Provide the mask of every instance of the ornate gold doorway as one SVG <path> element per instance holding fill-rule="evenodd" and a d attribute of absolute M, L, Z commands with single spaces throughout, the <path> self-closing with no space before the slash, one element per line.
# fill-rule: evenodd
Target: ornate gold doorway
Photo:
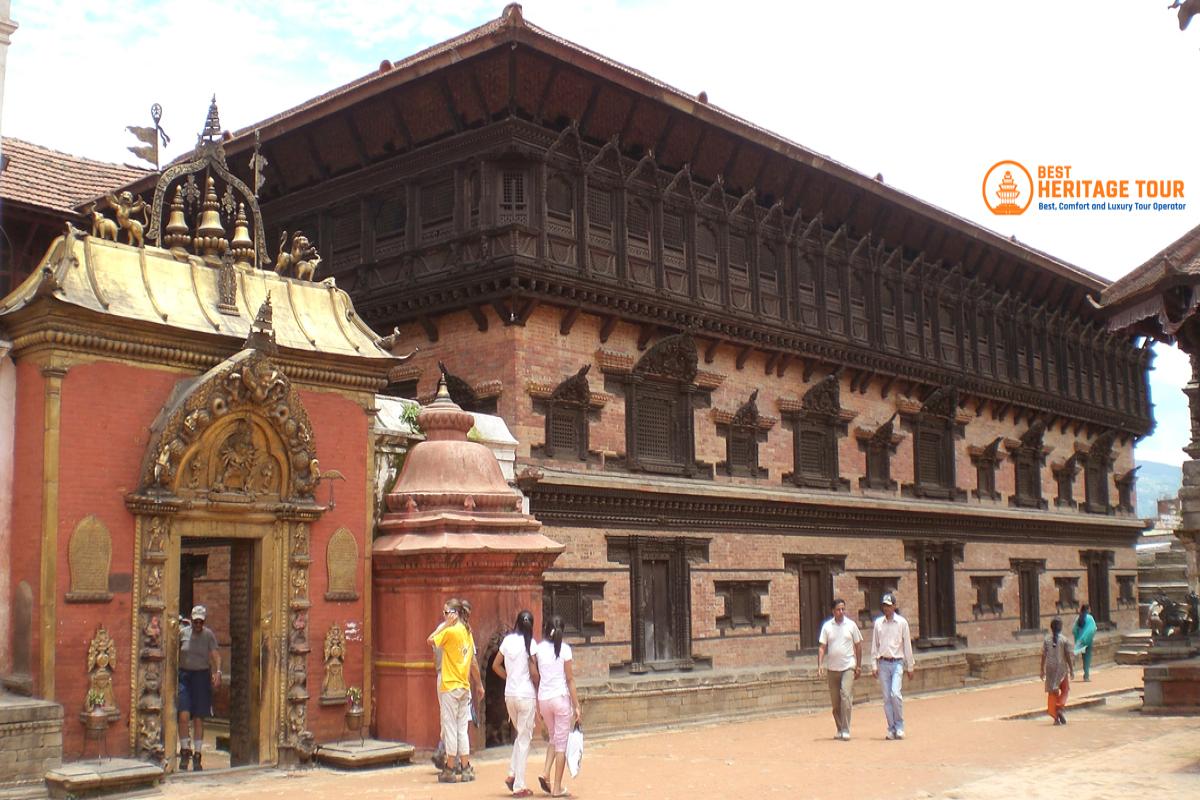
<path fill-rule="evenodd" d="M 181 540 L 249 542 L 253 555 L 249 674 L 252 711 L 241 723 L 250 726 L 255 749 L 247 758 L 256 763 L 292 762 L 312 751 L 312 735 L 307 731 L 309 526 L 325 510 L 313 502 L 313 492 L 320 474 L 309 420 L 298 393 L 265 353 L 247 348 L 180 389 L 155 422 L 143 471 L 142 488 L 126 500 L 136 517 L 135 612 L 133 620 L 134 663 L 131 744 L 138 756 L 172 765 L 178 739 L 175 717 L 179 615 L 191 609 L 179 609 Z"/>

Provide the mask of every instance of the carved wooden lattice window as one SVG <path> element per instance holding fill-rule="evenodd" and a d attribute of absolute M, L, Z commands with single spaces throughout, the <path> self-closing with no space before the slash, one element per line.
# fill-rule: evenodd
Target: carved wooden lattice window
<path fill-rule="evenodd" d="M 895 414 L 890 419 L 864 440 L 858 442 L 866 457 L 866 475 L 860 479 L 860 486 L 864 488 L 883 490 L 892 490 L 896 488 L 896 483 L 890 476 L 890 461 L 898 442 L 894 430 Z"/>
<path fill-rule="evenodd" d="M 651 212 L 649 207 L 644 201 L 637 199 L 631 199 L 628 204 L 626 214 L 626 231 L 630 255 L 639 258 L 650 259 L 651 233 Z"/>
<path fill-rule="evenodd" d="M 395 195 L 380 200 L 375 212 L 373 222 L 375 241 L 374 257 L 377 261 L 392 257 L 404 250 L 407 224 L 407 207 L 404 196 L 404 191 L 401 187 Z"/>
<path fill-rule="evenodd" d="M 1077 460 L 1077 455 L 1073 455 L 1060 465 L 1052 467 L 1052 472 L 1057 488 L 1057 494 L 1055 500 L 1056 507 L 1064 507 L 1075 508 L 1077 504 L 1073 497 L 1075 479 L 1078 473 Z"/>
<path fill-rule="evenodd" d="M 836 254 L 832 253 L 826 256 L 824 272 L 824 288 L 826 315 L 826 323 L 828 332 L 835 334 L 845 334 L 845 321 L 842 305 L 842 297 L 847 288 L 846 285 L 844 251 Z"/>
<path fill-rule="evenodd" d="M 555 232 L 562 232 L 570 234 L 574 219 L 575 199 L 574 185 L 568 178 L 562 175 L 553 175 L 548 179 L 546 189 L 546 206 L 548 221 Z"/>
<path fill-rule="evenodd" d="M 1044 463 L 1043 440 L 1046 424 L 1040 419 L 1035 419 L 1025 433 L 1021 436 L 1020 445 L 1013 453 L 1015 495 L 1011 499 L 1011 505 L 1032 508 L 1044 508 L 1048 506 L 1042 496 L 1042 484 L 1041 467 Z"/>
<path fill-rule="evenodd" d="M 1135 496 L 1136 474 L 1140 467 L 1135 467 L 1134 469 L 1116 478 L 1115 482 L 1118 492 L 1118 501 L 1117 510 L 1129 513 L 1134 513 L 1135 509 Z"/>
<path fill-rule="evenodd" d="M 1039 576 L 1045 569 L 1045 559 L 1010 559 L 1010 566 L 1017 576 L 1020 608 L 1020 629 L 1027 631 L 1039 630 L 1041 626 L 1040 595 Z"/>
<path fill-rule="evenodd" d="M 1080 606 L 1077 597 L 1079 578 L 1075 577 L 1054 577 L 1057 596 L 1056 603 L 1056 609 L 1061 612 L 1075 610 Z"/>
<path fill-rule="evenodd" d="M 765 633 L 770 616 L 762 611 L 762 598 L 769 594 L 770 581 L 714 581 L 715 595 L 724 601 L 723 613 L 716 618 L 716 625 L 721 632 L 739 628 L 757 628 Z"/>
<path fill-rule="evenodd" d="M 362 235 L 362 212 L 358 205 L 337 210 L 333 213 L 331 223 L 331 245 L 330 267 L 336 271 L 357 265 L 361 251 Z"/>
<path fill-rule="evenodd" d="M 962 428 L 956 421 L 958 391 L 952 387 L 941 387 L 933 392 L 926 400 L 921 409 L 909 423 L 913 427 L 914 469 L 914 483 L 905 487 L 905 492 L 914 496 L 954 500 L 965 498 L 965 492 L 956 487 L 955 452 L 954 443 Z"/>
<path fill-rule="evenodd" d="M 590 365 L 585 365 L 575 375 L 559 384 L 545 403 L 545 438 L 543 452 L 548 457 L 587 459 L 589 443 L 588 416 L 591 395 L 587 377 Z"/>
<path fill-rule="evenodd" d="M 695 390 L 697 355 L 694 341 L 688 335 L 675 335 L 662 340 L 644 355 L 626 381 L 626 439 L 627 464 L 630 469 L 688 475 L 696 474 L 692 395 Z"/>
<path fill-rule="evenodd" d="M 684 226 L 684 219 L 682 214 L 672 210 L 663 210 L 663 243 L 664 249 L 675 253 L 681 257 L 685 249 Z"/>
<path fill-rule="evenodd" d="M 862 627 L 866 628 L 871 626 L 876 615 L 881 614 L 881 601 L 884 593 L 895 593 L 899 584 L 899 576 L 867 576 L 857 578 L 858 586 L 863 595 L 864 606 L 858 611 L 858 618 Z"/>
<path fill-rule="evenodd" d="M 471 170 L 467 175 L 464 181 L 465 204 L 467 209 L 469 228 L 475 229 L 479 227 L 481 200 L 481 182 L 479 170 Z"/>
<path fill-rule="evenodd" d="M 450 180 L 444 180 L 421 187 L 420 198 L 421 242 L 435 241 L 449 236 L 453 231 L 454 203 L 454 183 Z"/>
<path fill-rule="evenodd" d="M 566 582 L 546 581 L 543 587 L 543 619 L 548 619 L 555 615 L 561 616 L 564 624 L 564 632 L 569 636 L 582 638 L 589 642 L 594 637 L 603 637 L 605 630 L 605 624 L 594 619 L 593 602 L 603 599 L 605 582 Z"/>
<path fill-rule="evenodd" d="M 587 209 L 589 226 L 595 229 L 611 233 L 613 225 L 612 200 L 612 192 L 606 187 L 593 185 L 589 185 L 587 191 Z"/>
<path fill-rule="evenodd" d="M 1130 607 L 1135 607 L 1137 603 L 1136 591 L 1137 575 L 1120 575 L 1116 577 L 1118 588 L 1118 594 L 1117 603 L 1119 608 Z"/>
<path fill-rule="evenodd" d="M 717 235 L 713 228 L 707 223 L 700 223 L 696 228 L 696 254 L 698 262 L 710 268 L 715 268 L 717 257 Z"/>
<path fill-rule="evenodd" d="M 998 463 L 1002 457 L 999 451 L 999 447 L 1004 437 L 997 437 L 988 445 L 976 451 L 971 452 L 971 459 L 976 468 L 977 487 L 973 494 L 976 499 L 999 500 L 1001 495 L 996 491 L 995 476 Z"/>
<path fill-rule="evenodd" d="M 727 424 L 718 424 L 718 431 L 723 431 L 726 438 L 726 454 L 725 469 L 728 474 L 757 477 L 761 474 L 758 462 L 758 452 L 759 438 L 762 433 L 757 405 L 758 390 L 755 390 L 746 403 L 742 405 Z"/>
<path fill-rule="evenodd" d="M 1084 463 L 1085 483 L 1085 510 L 1090 513 L 1107 514 L 1112 513 L 1109 491 L 1109 475 L 1112 463 L 1111 451 L 1115 433 L 1107 432 L 1099 436 L 1094 440 Z"/>
<path fill-rule="evenodd" d="M 839 376 L 835 372 L 810 388 L 803 399 L 800 411 L 786 413 L 793 425 L 793 472 L 784 476 L 784 480 L 803 487 L 843 490 L 849 489 L 849 481 L 840 477 L 838 454 L 838 438 L 846 433 L 847 423 L 841 416 Z"/>
<path fill-rule="evenodd" d="M 516 223 L 526 223 L 528 219 L 528 210 L 526 192 L 526 172 L 518 170 L 503 170 L 500 175 L 500 194 L 498 206 L 499 211 L 497 223 L 501 225 Z"/>
<path fill-rule="evenodd" d="M 731 234 L 729 238 L 729 267 L 731 276 L 743 281 L 748 280 L 749 260 L 749 248 L 746 236 L 742 234 Z"/>
<path fill-rule="evenodd" d="M 994 615 L 999 616 L 1003 611 L 1003 605 L 999 598 L 1000 589 L 1002 584 L 1003 576 L 971 576 L 970 581 L 976 592 L 976 600 L 971 609 L 976 618 L 987 615 Z"/>

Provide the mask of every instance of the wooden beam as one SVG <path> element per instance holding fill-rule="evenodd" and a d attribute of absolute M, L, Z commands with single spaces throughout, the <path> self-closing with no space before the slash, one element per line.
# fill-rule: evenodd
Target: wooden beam
<path fill-rule="evenodd" d="M 733 149 L 722 170 L 720 175 L 724 177 L 730 176 L 742 149 L 744 139 L 738 138 Z M 753 183 L 750 188 L 754 188 Z"/>
<path fill-rule="evenodd" d="M 987 404 L 987 399 L 981 396 L 977 398 L 976 406 L 974 412 L 977 417 L 982 415 L 982 410 Z"/>
<path fill-rule="evenodd" d="M 509 117 L 515 117 L 517 109 L 517 66 L 516 55 L 517 49 L 515 43 L 509 50 L 507 65 L 508 76 L 507 99 L 507 109 Z"/>
<path fill-rule="evenodd" d="M 871 383 L 874 378 L 876 373 L 872 371 L 868 371 L 863 379 L 860 383 L 858 393 L 861 395 L 866 395 L 869 389 Z"/>
<path fill-rule="evenodd" d="M 783 378 L 789 366 L 793 359 L 793 355 L 785 353 L 780 360 L 776 370 L 777 376 Z"/>
<path fill-rule="evenodd" d="M 363 141 L 349 111 L 341 115 L 359 161 L 360 167 L 364 167 L 371 163 Z"/>
<path fill-rule="evenodd" d="M 771 375 L 779 361 L 782 354 L 778 351 L 772 351 L 767 357 L 764 366 L 764 375 Z"/>
<path fill-rule="evenodd" d="M 599 97 L 604 85 L 602 81 L 597 80 L 593 89 L 588 98 L 588 100 L 580 119 L 578 127 L 581 135 L 586 135 L 586 129 L 589 122 L 594 113 Z"/>
<path fill-rule="evenodd" d="M 485 94 L 479 81 L 477 69 L 468 69 L 467 72 L 469 79 L 470 86 L 478 104 L 483 111 L 485 119 L 490 120 L 493 115 L 487 103 Z"/>
<path fill-rule="evenodd" d="M 637 347 L 639 351 L 644 350 L 648 345 L 658 328 L 657 324 L 651 323 L 641 323 L 639 327 L 639 333 L 637 341 Z"/>
<path fill-rule="evenodd" d="M 430 343 L 437 343 L 439 336 L 438 329 L 435 322 L 426 315 L 419 315 L 418 321 L 425 333 Z"/>
<path fill-rule="evenodd" d="M 391 95 L 391 101 L 388 105 L 392 112 L 396 127 L 404 141 L 406 150 L 411 150 L 414 146 L 414 141 L 410 131 L 404 119 L 403 112 L 399 105 L 395 95 Z"/>
<path fill-rule="evenodd" d="M 446 104 L 447 111 L 450 116 L 455 133 L 461 133 L 464 128 L 462 118 L 457 109 L 448 81 L 443 73 L 439 78 L 437 83 Z"/>
<path fill-rule="evenodd" d="M 703 146 L 707 137 L 708 130 L 707 126 L 702 128 L 699 136 L 697 139 L 692 152 L 685 163 L 689 165 L 694 164 L 696 159 L 702 151 Z"/>
<path fill-rule="evenodd" d="M 317 171 L 318 176 L 321 180 L 325 180 L 329 178 L 330 174 L 329 168 L 323 162 L 317 149 L 315 141 L 310 132 L 306 129 L 302 134 L 308 149 L 309 154 Z"/>
<path fill-rule="evenodd" d="M 753 347 L 748 345 L 743 345 L 739 350 L 736 360 L 736 367 L 739 371 L 743 369 L 746 361 L 753 349 Z"/>
<path fill-rule="evenodd" d="M 880 399 L 887 399 L 890 390 L 896 379 L 896 376 L 887 376 L 884 380 L 880 387 Z"/>
<path fill-rule="evenodd" d="M 806 362 L 803 372 L 802 378 L 805 383 L 809 382 L 814 371 L 818 365 L 818 361 L 815 359 L 811 359 Z"/>
<path fill-rule="evenodd" d="M 501 322 L 505 325 L 510 325 L 514 320 L 514 315 L 512 310 L 504 300 L 500 299 L 493 299 L 490 303 L 496 312 Z"/>
<path fill-rule="evenodd" d="M 679 115 L 675 113 L 669 113 L 667 120 L 654 147 L 654 154 L 660 156 L 669 140 L 670 135 L 673 133 Z"/>
<path fill-rule="evenodd" d="M 515 323 L 524 326 L 532 314 L 540 304 L 540 298 L 527 298 L 520 304 L 520 310 L 515 313 Z"/>
<path fill-rule="evenodd" d="M 478 332 L 487 332 L 489 324 L 487 317 L 483 310 L 483 307 L 479 304 L 470 304 L 468 309 L 477 326 Z"/>
<path fill-rule="evenodd" d="M 533 117 L 535 124 L 541 125 L 543 121 L 545 105 L 548 99 L 549 94 L 561 68 L 560 62 L 554 62 L 550 70 L 545 84 L 539 96 L 538 103 L 535 111 Z"/>
<path fill-rule="evenodd" d="M 720 338 L 713 338 L 705 348 L 704 355 L 704 359 L 705 363 L 710 364 L 714 361 L 716 352 L 722 341 Z"/>
<path fill-rule="evenodd" d="M 631 127 L 636 116 L 636 112 L 640 109 L 641 101 L 641 95 L 635 95 L 632 103 L 618 134 L 618 142 L 624 143 L 628 138 Z"/>
<path fill-rule="evenodd" d="M 618 322 L 617 315 L 609 315 L 605 316 L 599 332 L 600 343 L 604 343 L 608 340 L 615 328 Z"/>
<path fill-rule="evenodd" d="M 569 335 L 581 312 L 581 307 L 576 306 L 565 309 L 560 322 L 560 334 L 564 336 Z"/>

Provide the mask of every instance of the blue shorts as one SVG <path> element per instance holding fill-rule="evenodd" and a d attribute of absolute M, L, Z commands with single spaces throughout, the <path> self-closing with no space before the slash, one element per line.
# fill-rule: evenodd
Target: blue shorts
<path fill-rule="evenodd" d="M 212 674 L 209 669 L 199 670 L 187 670 L 179 669 L 178 677 L 177 712 L 188 712 L 194 718 L 212 717 Z"/>

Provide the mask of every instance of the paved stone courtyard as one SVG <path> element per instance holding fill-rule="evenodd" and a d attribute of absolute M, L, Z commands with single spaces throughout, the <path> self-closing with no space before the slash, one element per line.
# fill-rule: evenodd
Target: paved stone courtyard
<path fill-rule="evenodd" d="M 1000 800 L 1023 798 L 1128 798 L 1130 793 L 1154 799 L 1200 797 L 1200 722 L 1194 717 L 1155 717 L 1139 714 L 1141 668 L 1108 666 L 1094 671 L 1092 682 L 1074 685 L 1071 703 L 1091 703 L 1071 710 L 1067 727 L 1054 727 L 1047 717 L 1009 718 L 1045 706 L 1039 680 L 906 699 L 906 741 L 886 741 L 882 710 L 878 703 L 855 706 L 852 742 L 835 741 L 829 711 L 784 714 L 754 720 L 606 738 L 588 743 L 581 775 L 566 786 L 578 798 L 687 798 L 761 797 L 865 799 L 937 798 Z M 507 797 L 503 784 L 508 756 L 507 748 L 486 752 L 477 762 L 478 780 L 473 784 L 439 785 L 427 759 L 404 768 L 345 774 L 328 770 L 213 773 L 174 778 L 163 787 L 167 798 L 355 798 L 461 800 Z M 543 752 L 537 740 L 529 775 L 535 780 Z"/>

